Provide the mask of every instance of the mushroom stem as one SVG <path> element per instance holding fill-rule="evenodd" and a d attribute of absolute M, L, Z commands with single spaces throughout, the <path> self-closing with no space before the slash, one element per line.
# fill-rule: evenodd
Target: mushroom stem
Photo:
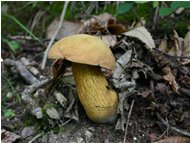
<path fill-rule="evenodd" d="M 118 99 L 117 95 L 115 91 L 109 88 L 107 81 L 103 74 L 101 72 L 99 67 L 95 66 L 91 66 L 84 64 L 72 63 L 72 68 L 73 74 L 76 84 L 77 91 L 79 99 L 83 106 L 85 110 L 87 115 L 92 121 L 102 123 L 112 123 L 115 121 L 116 117 L 116 112 L 118 103 Z"/>

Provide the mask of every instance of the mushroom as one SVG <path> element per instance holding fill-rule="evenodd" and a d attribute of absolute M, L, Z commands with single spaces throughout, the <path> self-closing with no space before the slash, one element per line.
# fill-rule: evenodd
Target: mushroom
<path fill-rule="evenodd" d="M 118 97 L 116 93 L 113 89 L 109 88 L 108 82 L 103 74 L 100 69 L 102 67 L 113 71 L 115 64 L 115 59 L 108 45 L 101 40 L 101 39 L 97 37 L 84 34 L 78 34 L 76 35 L 66 37 L 55 43 L 48 53 L 48 57 L 52 59 L 65 59 L 72 62 L 72 70 L 76 85 L 77 92 L 79 99 L 83 106 L 87 115 L 92 121 L 100 123 L 112 123 L 115 121 L 117 113 L 116 113 L 118 102 Z"/>

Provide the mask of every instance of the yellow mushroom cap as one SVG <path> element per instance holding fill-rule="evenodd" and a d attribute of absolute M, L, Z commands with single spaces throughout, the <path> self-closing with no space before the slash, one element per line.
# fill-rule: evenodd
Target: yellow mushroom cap
<path fill-rule="evenodd" d="M 75 35 L 66 37 L 55 43 L 49 51 L 48 53 L 48 57 L 52 59 L 65 59 L 69 61 L 79 63 L 91 65 L 98 65 L 105 68 L 112 70 L 114 69 L 115 65 L 115 59 L 109 47 L 104 41 L 97 37 L 88 35 L 86 34 L 79 34 Z"/>

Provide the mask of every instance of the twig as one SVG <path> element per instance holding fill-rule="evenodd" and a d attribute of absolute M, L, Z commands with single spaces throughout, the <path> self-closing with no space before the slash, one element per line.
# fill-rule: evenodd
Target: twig
<path fill-rule="evenodd" d="M 158 119 L 166 126 L 168 126 L 166 127 L 181 134 L 186 136 L 190 137 L 190 133 L 182 130 L 178 129 L 175 127 L 170 126 L 161 116 L 159 113 L 156 113 Z"/>
<path fill-rule="evenodd" d="M 164 54 L 166 56 L 173 58 L 177 58 L 186 59 L 190 59 L 190 57 L 188 56 L 176 56 L 170 55 L 167 53 L 156 48 L 153 48 L 153 50 L 157 51 Z"/>
<path fill-rule="evenodd" d="M 40 20 L 41 18 L 45 13 L 46 12 L 41 10 L 39 11 L 38 11 L 34 18 L 30 29 L 31 29 L 32 32 L 34 28 Z"/>
<path fill-rule="evenodd" d="M 44 134 L 42 133 L 40 133 L 38 134 L 29 141 L 28 143 L 32 143 Z"/>
<path fill-rule="evenodd" d="M 156 25 L 157 26 L 159 18 L 159 7 L 156 7 L 153 20 L 153 25 L 152 29 L 155 29 Z"/>
<path fill-rule="evenodd" d="M 71 118 L 69 119 L 61 125 L 63 127 L 64 126 L 72 120 Z"/>
<path fill-rule="evenodd" d="M 134 100 L 132 100 L 132 101 L 129 113 L 127 119 L 125 133 L 123 143 L 126 143 L 127 130 L 128 128 L 129 121 L 133 107 L 134 103 Z"/>
<path fill-rule="evenodd" d="M 41 69 L 44 69 L 46 64 L 47 59 L 47 55 L 49 50 L 53 43 L 55 39 L 55 38 L 59 31 L 62 26 L 63 21 L 65 16 L 66 10 L 69 3 L 69 1 L 65 1 L 64 7 L 63 8 L 62 13 L 60 17 L 60 20 L 59 25 L 54 34 L 49 43 L 47 48 L 44 53 L 42 64 Z"/>
<path fill-rule="evenodd" d="M 28 71 L 27 67 L 20 61 L 16 61 L 11 59 L 5 59 L 4 62 L 5 65 L 10 66 L 15 66 L 19 72 L 19 73 L 24 79 L 27 83 L 32 84 L 38 83 L 39 81 L 36 77 L 32 75 L 32 73 Z"/>

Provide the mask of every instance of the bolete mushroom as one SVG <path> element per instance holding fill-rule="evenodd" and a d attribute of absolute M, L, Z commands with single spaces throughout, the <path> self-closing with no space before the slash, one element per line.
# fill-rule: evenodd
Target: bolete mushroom
<path fill-rule="evenodd" d="M 48 53 L 48 57 L 54 59 L 65 59 L 72 62 L 72 70 L 74 78 L 76 83 L 76 87 L 79 99 L 83 106 L 87 115 L 92 121 L 102 123 L 113 123 L 116 118 L 116 113 L 118 102 L 118 97 L 115 91 L 109 88 L 108 83 L 105 77 L 99 68 L 102 67 L 108 69 L 113 70 L 115 65 L 115 59 L 108 45 L 105 44 L 101 39 L 97 37 L 84 34 L 75 35 L 66 37 L 55 43 Z"/>

